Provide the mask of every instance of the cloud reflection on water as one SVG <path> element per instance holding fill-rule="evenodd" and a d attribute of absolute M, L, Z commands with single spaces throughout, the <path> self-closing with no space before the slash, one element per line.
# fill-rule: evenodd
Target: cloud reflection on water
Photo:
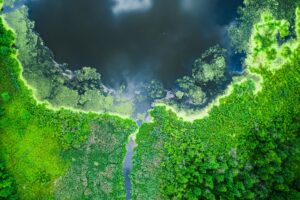
<path fill-rule="evenodd" d="M 116 15 L 124 13 L 126 13 L 134 11 L 144 11 L 150 9 L 152 6 L 152 0 L 113 0 L 115 4 L 114 5 L 112 8 L 113 13 Z"/>

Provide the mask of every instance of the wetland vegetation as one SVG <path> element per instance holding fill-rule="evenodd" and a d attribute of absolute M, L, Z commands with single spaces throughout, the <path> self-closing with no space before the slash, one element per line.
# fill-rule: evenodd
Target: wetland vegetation
<path fill-rule="evenodd" d="M 55 7 L 56 3 L 33 1 L 0 0 L 0 6 L 5 5 L 0 20 L 0 199 L 181 199 L 289 199 L 300 199 L 300 40 L 300 2 L 296 0 L 244 0 L 236 15 L 230 10 L 230 18 L 238 17 L 229 24 L 225 21 L 218 21 L 227 32 L 226 41 L 209 39 L 203 46 L 184 52 L 190 61 L 188 71 L 165 77 L 173 81 L 171 85 L 154 76 L 149 76 L 143 84 L 130 84 L 119 77 L 118 86 L 109 85 L 109 75 L 91 67 L 82 67 L 85 63 L 64 63 L 53 46 L 48 49 L 44 33 L 36 31 L 35 27 L 33 7 L 41 4 Z M 137 15 L 159 11 L 156 1 L 144 0 L 134 4 L 134 0 L 128 0 Z M 121 0 L 116 2 L 112 14 L 131 15 Z M 237 72 L 233 70 L 233 57 L 237 57 L 243 69 Z M 164 62 L 178 63 L 174 69 L 185 67 L 169 57 Z M 170 12 L 182 1 L 178 0 L 164 15 L 170 17 Z M 87 47 L 100 44 L 87 43 L 77 38 L 78 43 L 82 42 Z M 112 46 L 106 53 L 100 56 L 113 55 L 114 51 Z M 142 55 L 134 62 L 147 61 Z M 94 60 L 89 56 L 86 60 L 92 65 Z M 229 9 L 236 9 L 237 4 L 230 4 Z M 164 7 L 171 2 L 166 0 L 160 6 Z M 197 46 L 198 37 L 190 40 Z M 185 3 L 183 9 L 193 9 Z M 198 3 L 194 10 L 199 11 L 201 7 Z M 98 1 L 95 6 L 109 1 Z M 57 35 L 56 48 L 60 49 Z M 199 1 L 185 0 L 192 4 Z M 157 48 L 162 49 L 166 47 L 162 44 Z M 122 72 L 114 76 L 124 76 Z M 104 26 L 101 30 L 110 30 Z M 198 30 L 200 34 L 206 31 Z"/>

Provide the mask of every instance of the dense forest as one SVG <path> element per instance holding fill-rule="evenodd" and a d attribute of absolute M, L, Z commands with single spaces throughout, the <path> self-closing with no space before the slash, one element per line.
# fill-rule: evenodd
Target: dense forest
<path fill-rule="evenodd" d="M 0 90 L 0 153 L 1 157 L 0 172 L 1 181 L 0 186 L 0 199 L 68 199 L 81 198 L 90 199 L 90 197 L 101 199 L 120 199 L 125 198 L 124 179 L 122 175 L 123 160 L 129 135 L 136 131 L 137 125 L 131 120 L 113 116 L 107 114 L 99 115 L 91 113 L 81 113 L 65 109 L 55 111 L 47 108 L 48 104 L 38 104 L 32 96 L 32 92 L 25 83 L 21 75 L 21 66 L 16 57 L 15 40 L 14 34 L 1 19 L 0 24 L 0 75 L 1 79 Z"/>
<path fill-rule="evenodd" d="M 295 24 L 292 33 L 297 36 L 284 39 L 289 35 L 290 25 L 287 20 L 278 20 L 269 12 L 263 13 L 259 22 L 254 25 L 250 39 L 250 43 L 246 60 L 247 69 L 249 76 L 233 86 L 233 91 L 228 96 L 221 98 L 218 106 L 213 106 L 208 115 L 203 118 L 189 123 L 183 118 L 178 118 L 175 113 L 163 107 L 155 107 L 151 112 L 153 122 L 142 125 L 137 136 L 138 147 L 136 151 L 132 175 L 133 183 L 133 199 L 296 199 L 300 199 L 300 147 L 299 128 L 300 104 L 299 100 L 300 62 L 300 10 L 297 8 Z"/>
<path fill-rule="evenodd" d="M 33 24 L 28 19 L 28 10 L 24 7 L 0 18 L 0 199 L 125 199 L 126 195 L 124 183 L 123 164 L 130 135 L 136 133 L 136 144 L 133 160 L 131 199 L 154 199 L 261 199 L 296 200 L 300 198 L 300 9 L 295 7 L 300 4 L 299 0 L 244 0 L 244 6 L 239 9 L 239 19 L 228 27 L 232 47 L 236 53 L 247 54 L 243 60 L 245 71 L 243 75 L 236 77 L 227 76 L 226 50 L 218 45 L 212 47 L 196 60 L 191 74 L 179 79 L 171 93 L 175 95 L 171 102 L 162 100 L 150 110 L 151 121 L 141 123 L 140 128 L 133 119 L 129 119 L 109 113 L 99 114 L 100 110 L 132 115 L 133 109 L 132 102 L 122 97 L 121 91 L 113 96 L 101 82 L 101 75 L 89 66 L 75 72 L 69 80 L 67 66 L 55 63 L 50 52 L 33 31 Z M 167 92 L 159 82 L 153 81 L 146 85 L 145 92 L 153 99 L 162 99 Z M 186 108 L 199 105 L 207 105 L 206 109 L 193 111 L 191 116 Z M 216 98 L 225 88 L 231 81 L 224 94 Z M 214 87 L 213 91 L 206 86 Z"/>

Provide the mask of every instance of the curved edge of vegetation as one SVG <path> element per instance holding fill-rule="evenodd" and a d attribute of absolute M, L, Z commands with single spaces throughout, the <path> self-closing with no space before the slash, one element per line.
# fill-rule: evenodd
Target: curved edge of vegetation
<path fill-rule="evenodd" d="M 134 121 L 107 114 L 98 115 L 93 113 L 82 113 L 63 108 L 55 111 L 51 109 L 45 104 L 38 104 L 33 97 L 32 92 L 21 77 L 21 66 L 17 58 L 17 51 L 14 46 L 15 42 L 14 33 L 6 26 L 1 15 L 0 20 L 0 136 L 0 199 L 66 199 L 74 197 L 76 199 L 88 199 L 92 197 L 106 199 L 121 199 L 125 197 L 124 179 L 122 175 L 123 159 L 125 155 L 128 136 L 138 128 Z"/>
<path fill-rule="evenodd" d="M 16 44 L 20 52 L 19 59 L 24 67 L 23 76 L 34 91 L 35 97 L 41 101 L 50 103 L 53 107 L 62 105 L 81 110 L 118 113 L 133 117 L 142 122 L 146 118 L 147 110 L 151 108 L 151 102 L 159 101 L 178 106 L 182 109 L 198 109 L 204 107 L 216 97 L 219 93 L 223 92 L 225 85 L 229 84 L 232 78 L 228 68 L 227 51 L 218 45 L 211 47 L 196 59 L 193 65 L 191 74 L 183 77 L 174 82 L 174 86 L 167 91 L 159 80 L 152 80 L 145 83 L 137 84 L 135 94 L 131 97 L 126 97 L 128 93 L 133 93 L 127 89 L 126 83 L 122 84 L 119 89 L 108 89 L 101 81 L 101 75 L 97 72 L 95 68 L 88 67 L 84 67 L 80 70 L 72 71 L 68 70 L 68 64 L 60 64 L 56 63 L 50 50 L 44 45 L 41 37 L 34 30 L 34 22 L 28 18 L 28 10 L 26 6 L 14 8 L 16 0 L 5 1 L 7 8 L 13 8 L 12 11 L 5 14 L 5 18 L 9 25 L 14 29 L 18 36 Z M 68 96 L 68 98 L 63 97 Z"/>
<path fill-rule="evenodd" d="M 62 107 L 80 112 L 94 112 L 98 114 L 108 113 L 126 118 L 132 117 L 134 109 L 132 100 L 128 99 L 121 95 L 122 89 L 114 91 L 103 85 L 101 75 L 97 72 L 95 68 L 89 67 L 84 67 L 80 70 L 70 71 L 67 63 L 62 64 L 55 62 L 53 54 L 44 44 L 42 39 L 34 30 L 34 22 L 29 19 L 28 14 L 28 8 L 24 5 L 20 7 L 14 8 L 15 0 L 9 2 L 5 0 L 6 6 L 13 9 L 9 12 L 4 14 L 4 18 L 11 28 L 17 37 L 14 45 L 18 48 L 18 59 L 22 64 L 22 75 L 32 90 L 34 96 L 39 102 L 48 104 L 53 109 L 59 109 Z"/>
<path fill-rule="evenodd" d="M 233 84 L 231 93 L 220 99 L 219 105 L 214 105 L 202 119 L 186 121 L 164 106 L 155 107 L 151 112 L 153 121 L 142 125 L 136 139 L 138 146 L 134 155 L 134 166 L 132 172 L 132 199 L 265 199 L 300 199 L 300 193 L 300 94 L 300 10 L 297 9 L 294 29 L 296 37 L 286 39 L 289 34 L 289 23 L 284 20 L 277 20 L 268 12 L 262 15 L 261 21 L 254 25 L 246 61 L 249 73 L 253 73 L 262 77 L 259 85 L 252 80 L 248 79 L 239 84 Z"/>

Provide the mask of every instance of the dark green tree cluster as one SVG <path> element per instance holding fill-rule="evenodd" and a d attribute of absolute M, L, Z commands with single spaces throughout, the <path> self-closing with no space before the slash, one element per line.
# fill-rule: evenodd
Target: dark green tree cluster
<path fill-rule="evenodd" d="M 0 32 L 1 36 L 0 41 L 0 55 L 3 60 L 6 57 L 4 56 L 8 56 L 16 52 L 14 48 L 12 48 L 14 36 L 12 31 L 4 31 L 4 26 L 3 21 L 0 25 Z"/>
<path fill-rule="evenodd" d="M 0 199 L 3 199 L 14 200 L 18 199 L 16 192 L 15 180 L 9 174 L 6 170 L 4 164 L 4 163 L 1 159 L 0 164 Z"/>
<path fill-rule="evenodd" d="M 0 199 L 17 199 L 15 181 L 13 177 L 9 174 L 5 167 L 5 163 L 2 158 L 3 155 L 0 155 L 1 159 L 0 160 Z M 4 25 L 2 21 L 0 19 L 0 65 L 7 64 L 9 64 L 5 61 L 7 61 L 6 57 L 12 55 L 10 54 L 15 53 L 15 51 L 12 47 L 13 43 L 13 33 L 10 31 L 4 31 Z M 8 92 L 2 92 L 0 95 L 0 118 L 2 118 L 5 114 L 5 109 L 4 104 L 8 102 L 10 100 L 10 96 Z M 1 5 L 2 1 L 0 1 Z"/>

